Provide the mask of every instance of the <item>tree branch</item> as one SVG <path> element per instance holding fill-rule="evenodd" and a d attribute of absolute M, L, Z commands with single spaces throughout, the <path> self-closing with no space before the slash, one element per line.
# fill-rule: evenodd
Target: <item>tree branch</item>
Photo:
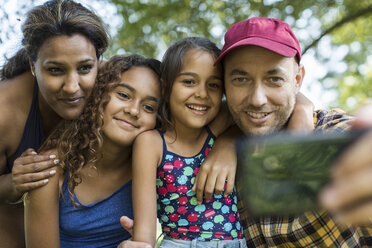
<path fill-rule="evenodd" d="M 372 14 L 372 5 L 366 8 L 355 13 L 349 15 L 345 17 L 339 21 L 329 28 L 325 30 L 322 34 L 309 45 L 304 48 L 302 55 L 306 53 L 310 48 L 314 46 L 326 35 L 332 32 L 336 29 L 347 23 L 352 21 L 364 15 L 367 15 Z"/>

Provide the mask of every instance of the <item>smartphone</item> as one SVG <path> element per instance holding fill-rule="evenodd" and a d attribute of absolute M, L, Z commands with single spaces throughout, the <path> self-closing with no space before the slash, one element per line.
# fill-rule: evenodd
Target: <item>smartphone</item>
<path fill-rule="evenodd" d="M 329 180 L 329 171 L 332 164 L 337 156 L 363 133 L 362 131 L 351 131 L 342 133 L 325 133 L 317 132 L 306 135 L 296 135 L 288 133 L 281 133 L 264 136 L 250 137 L 244 137 L 237 142 L 237 152 L 238 164 L 236 176 L 240 200 L 244 203 L 251 215 L 290 215 L 316 209 L 318 207 L 317 202 L 318 192 Z"/>

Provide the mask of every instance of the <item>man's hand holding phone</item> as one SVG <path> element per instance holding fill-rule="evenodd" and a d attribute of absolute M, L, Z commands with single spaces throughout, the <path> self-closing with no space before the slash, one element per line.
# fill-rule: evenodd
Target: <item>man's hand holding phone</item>
<path fill-rule="evenodd" d="M 372 131 L 369 131 L 359 140 L 345 151 L 336 161 L 331 172 L 332 181 L 323 191 L 320 197 L 320 201 L 323 206 L 334 214 L 338 219 L 338 221 L 349 224 L 358 225 L 372 224 Z M 372 103 L 361 108 L 357 114 L 358 119 L 354 123 L 355 129 L 364 128 L 372 128 Z"/>
<path fill-rule="evenodd" d="M 318 208 L 318 197 L 319 191 L 330 181 L 330 169 L 335 159 L 342 151 L 356 140 L 362 132 L 329 133 L 315 132 L 317 133 L 303 135 L 288 133 L 280 133 L 266 136 L 248 137 L 243 138 L 238 144 L 238 170 L 237 177 L 240 192 L 239 196 L 252 215 L 289 215 L 302 213 L 306 211 Z"/>

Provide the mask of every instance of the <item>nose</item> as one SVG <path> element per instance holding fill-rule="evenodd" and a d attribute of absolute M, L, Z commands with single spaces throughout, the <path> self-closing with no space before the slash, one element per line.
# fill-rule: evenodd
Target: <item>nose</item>
<path fill-rule="evenodd" d="M 76 73 L 72 73 L 74 72 L 70 73 L 66 76 L 65 81 L 63 85 L 63 89 L 66 93 L 71 94 L 71 95 L 76 93 L 80 88 L 79 75 Z"/>
<path fill-rule="evenodd" d="M 250 104 L 256 107 L 261 107 L 267 103 L 267 98 L 265 90 L 261 85 L 256 85 L 254 88 L 250 89 L 251 93 L 250 94 Z"/>
<path fill-rule="evenodd" d="M 197 87 L 195 95 L 200 98 L 206 98 L 208 97 L 208 93 L 207 84 L 200 84 L 199 87 Z"/>
<path fill-rule="evenodd" d="M 139 103 L 135 101 L 130 101 L 132 102 L 128 102 L 128 105 L 124 107 L 124 112 L 128 114 L 129 114 L 134 117 L 138 117 L 139 111 L 139 105 L 140 105 Z"/>

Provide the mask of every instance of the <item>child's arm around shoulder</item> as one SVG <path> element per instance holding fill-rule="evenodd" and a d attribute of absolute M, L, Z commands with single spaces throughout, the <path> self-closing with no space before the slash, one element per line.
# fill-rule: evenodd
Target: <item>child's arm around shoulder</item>
<path fill-rule="evenodd" d="M 235 144 L 235 140 L 242 135 L 240 130 L 235 124 L 226 130 L 221 136 L 217 138 L 210 152 L 203 162 L 199 170 L 192 190 L 196 192 L 196 196 L 199 203 L 203 202 L 203 195 L 206 200 L 210 200 L 213 194 L 219 195 L 224 191 L 224 195 L 225 197 L 231 193 L 235 184 L 235 177 L 237 162 Z M 226 188 L 224 189 L 226 183 Z"/>
<path fill-rule="evenodd" d="M 31 248 L 36 247 L 41 248 L 56 247 L 60 247 L 59 230 L 59 184 L 60 180 L 63 176 L 63 171 L 58 165 L 53 168 L 57 171 L 55 176 L 50 178 L 48 184 L 42 187 L 32 190 L 27 193 L 24 201 L 25 235 L 27 248 Z M 54 154 L 51 152 L 46 152 L 46 154 Z"/>
<path fill-rule="evenodd" d="M 199 204 L 203 201 L 203 194 L 206 200 L 210 199 L 214 193 L 218 195 L 223 192 L 226 180 L 227 180 L 227 186 L 225 192 L 226 197 L 233 190 L 235 178 L 236 166 L 236 162 L 234 144 L 234 137 L 231 136 L 232 134 L 231 130 L 235 130 L 234 126 L 234 122 L 228 109 L 226 101 L 222 101 L 220 110 L 217 116 L 209 125 L 209 127 L 212 132 L 217 138 L 210 153 L 203 162 L 197 175 L 193 189 L 196 193 L 196 196 Z M 224 160 L 219 160 L 221 159 L 221 154 Z"/>
<path fill-rule="evenodd" d="M 133 209 L 134 217 L 133 240 L 136 241 L 140 241 L 148 243 L 154 246 L 156 238 L 156 224 L 157 210 L 156 187 L 156 182 L 157 168 L 162 159 L 163 147 L 162 139 L 159 133 L 155 130 L 151 130 L 140 134 L 136 139 L 133 146 L 132 165 L 133 176 L 132 189 Z"/>

